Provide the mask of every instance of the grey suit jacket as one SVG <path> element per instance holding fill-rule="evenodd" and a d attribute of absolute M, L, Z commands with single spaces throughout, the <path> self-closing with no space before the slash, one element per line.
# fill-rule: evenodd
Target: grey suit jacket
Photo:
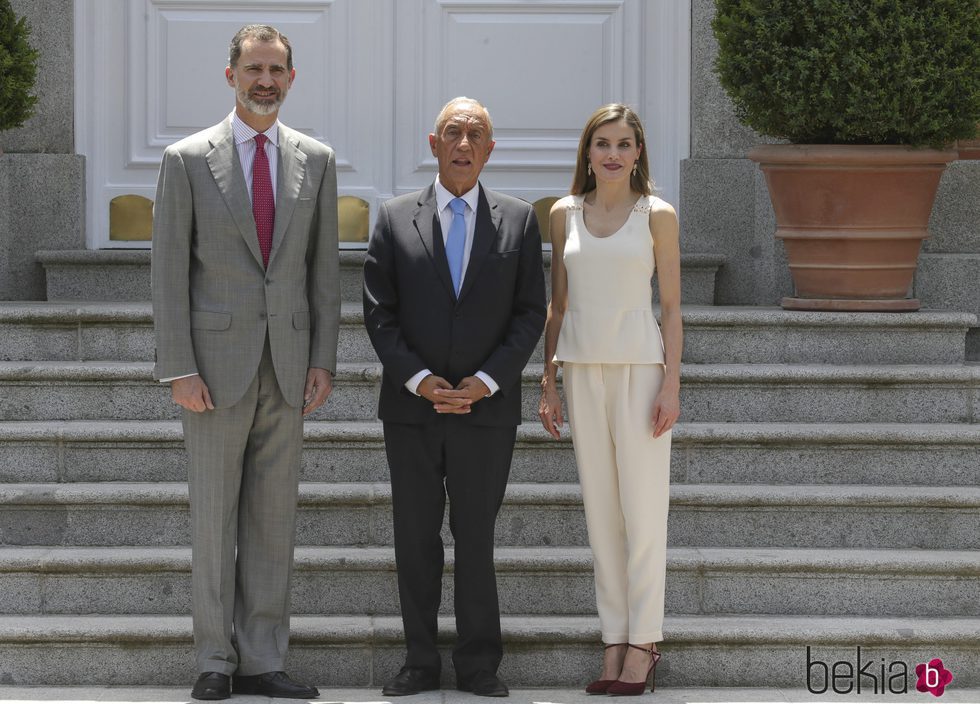
<path fill-rule="evenodd" d="M 472 414 L 457 417 L 459 421 L 476 425 L 507 426 L 521 423 L 521 375 L 541 334 L 546 316 L 541 240 L 533 207 L 529 203 L 481 187 L 471 254 L 458 298 L 454 292 L 437 212 L 434 187 L 397 197 L 383 204 L 369 244 L 364 267 L 364 308 L 366 328 L 384 368 L 378 415 L 382 420 L 400 423 L 426 423 L 437 417 L 430 402 L 405 390 L 404 383 L 425 367 L 454 384 L 482 369 L 501 387 L 496 394 L 473 405 Z"/>
<path fill-rule="evenodd" d="M 154 206 L 151 279 L 157 354 L 155 370 L 156 379 L 199 373 L 207 385 L 216 408 L 231 406 L 241 398 L 255 376 L 268 332 L 277 381 L 288 404 L 300 407 L 308 366 L 335 371 L 340 309 L 336 174 L 333 151 L 319 142 L 281 125 L 275 223 L 268 269 L 263 267 L 251 205 L 229 118 L 217 125 L 181 140 L 165 150 Z"/>

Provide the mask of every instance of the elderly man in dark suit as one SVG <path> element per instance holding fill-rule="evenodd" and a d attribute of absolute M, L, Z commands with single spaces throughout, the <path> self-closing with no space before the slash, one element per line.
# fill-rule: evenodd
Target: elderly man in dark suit
<path fill-rule="evenodd" d="M 546 311 L 540 236 L 533 208 L 526 202 L 483 188 L 477 180 L 494 147 L 491 118 L 485 108 L 475 100 L 457 97 L 442 108 L 428 142 L 440 167 L 435 182 L 425 190 L 397 197 L 383 204 L 369 245 L 364 270 L 364 310 L 367 329 L 384 369 L 379 405 L 391 478 L 398 582 L 407 653 L 404 667 L 382 690 L 389 697 L 439 688 L 441 659 L 437 650 L 437 621 L 444 554 L 440 535 L 447 493 L 450 501 L 450 527 L 455 543 L 455 610 L 458 639 L 452 654 L 458 689 L 486 696 L 507 696 L 508 689 L 495 673 L 503 656 L 493 555 L 494 523 L 504 495 L 521 408 L 521 374 L 543 330 Z"/>
<path fill-rule="evenodd" d="M 191 697 L 215 701 L 236 693 L 295 698 L 317 697 L 317 688 L 295 683 L 282 671 L 289 639 L 289 602 L 303 415 L 320 406 L 331 392 L 336 360 L 340 307 L 335 161 L 332 149 L 279 123 L 277 114 L 295 75 L 290 44 L 276 29 L 265 25 L 249 25 L 232 39 L 226 77 L 237 98 L 234 112 L 217 125 L 178 142 L 165 150 L 154 209 L 152 291 L 157 350 L 156 377 L 170 383 L 174 401 L 183 408 L 183 431 L 188 452 L 192 542 L 193 625 L 199 675 Z"/>

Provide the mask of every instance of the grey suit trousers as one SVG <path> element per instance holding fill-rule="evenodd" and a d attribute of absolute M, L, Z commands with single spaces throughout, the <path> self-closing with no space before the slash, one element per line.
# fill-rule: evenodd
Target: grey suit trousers
<path fill-rule="evenodd" d="M 257 374 L 242 399 L 230 407 L 197 413 L 184 410 L 182 419 L 186 446 L 190 457 L 189 480 L 193 549 L 192 566 L 193 619 L 198 672 L 250 675 L 283 669 L 289 636 L 289 608 L 299 470 L 303 435 L 302 410 L 286 404 L 277 382 L 267 338 Z"/>

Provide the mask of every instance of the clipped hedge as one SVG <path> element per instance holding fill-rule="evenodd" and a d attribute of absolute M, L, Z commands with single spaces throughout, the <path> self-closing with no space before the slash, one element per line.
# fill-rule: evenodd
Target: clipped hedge
<path fill-rule="evenodd" d="M 32 92 L 36 80 L 38 52 L 27 43 L 30 31 L 25 18 L 17 18 L 8 0 L 0 0 L 0 131 L 20 126 L 33 114 L 37 98 Z"/>
<path fill-rule="evenodd" d="M 762 134 L 804 144 L 900 144 L 938 147 L 975 136 L 980 117 L 980 0 L 717 0 L 713 29 L 720 46 L 714 69 L 734 104 L 739 120 Z"/>

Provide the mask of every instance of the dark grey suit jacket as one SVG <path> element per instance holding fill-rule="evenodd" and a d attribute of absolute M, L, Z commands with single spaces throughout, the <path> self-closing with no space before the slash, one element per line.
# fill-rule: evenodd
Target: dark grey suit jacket
<path fill-rule="evenodd" d="M 414 375 L 425 368 L 455 384 L 479 370 L 489 374 L 501 389 L 491 397 L 475 403 L 465 422 L 481 425 L 506 426 L 521 423 L 521 376 L 543 330 L 546 308 L 540 233 L 532 205 L 521 200 L 480 188 L 473 245 L 458 300 L 454 293 L 438 216 L 434 185 L 424 190 L 394 198 L 381 205 L 377 223 L 369 242 L 364 271 L 364 311 L 367 330 L 384 368 L 378 415 L 382 420 L 401 423 L 425 423 L 437 416 L 430 402 L 409 392 L 404 385 Z"/>

